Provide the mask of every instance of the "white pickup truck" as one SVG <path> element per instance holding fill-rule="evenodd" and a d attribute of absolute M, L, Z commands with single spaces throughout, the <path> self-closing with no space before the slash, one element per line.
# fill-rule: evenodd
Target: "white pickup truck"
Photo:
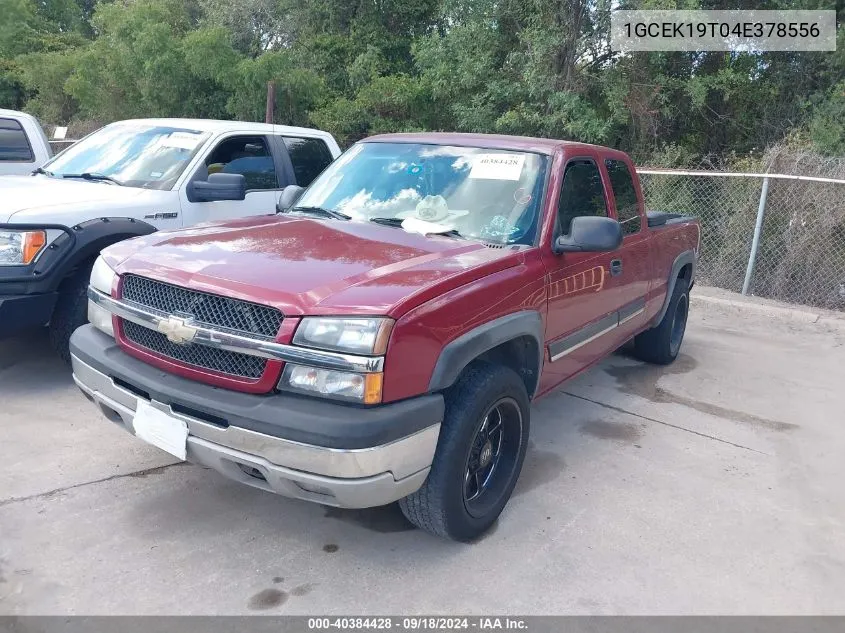
<path fill-rule="evenodd" d="M 0 175 L 28 174 L 34 169 L 45 163 L 52 155 L 52 151 L 46 136 L 38 121 L 31 115 L 21 112 L 12 110 L 0 109 Z"/>
<path fill-rule="evenodd" d="M 176 229 L 204 222 L 275 213 L 284 189 L 290 187 L 288 196 L 309 184 L 341 151 L 331 134 L 313 129 L 244 122 L 179 119 L 149 119 L 115 122 L 91 134 L 24 176 L 0 176 L 0 338 L 49 323 L 52 344 L 63 358 L 69 360 L 68 343 L 71 333 L 88 319 L 86 293 L 90 269 L 101 249 L 118 241 L 160 230 Z"/>

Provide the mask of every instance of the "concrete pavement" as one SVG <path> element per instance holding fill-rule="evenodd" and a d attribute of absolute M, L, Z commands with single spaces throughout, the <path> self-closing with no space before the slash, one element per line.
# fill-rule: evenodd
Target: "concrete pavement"
<path fill-rule="evenodd" d="M 515 495 L 492 532 L 473 545 L 454 544 L 411 529 L 395 506 L 363 511 L 341 511 L 285 499 L 232 483 L 201 467 L 179 464 L 102 419 L 74 387 L 68 370 L 52 356 L 44 334 L 0 343 L 0 614 L 347 614 L 351 613 L 770 614 L 845 613 L 845 389 L 845 331 L 700 300 L 695 303 L 681 357 L 671 368 L 651 367 L 617 354 L 533 406 L 532 445 Z"/>

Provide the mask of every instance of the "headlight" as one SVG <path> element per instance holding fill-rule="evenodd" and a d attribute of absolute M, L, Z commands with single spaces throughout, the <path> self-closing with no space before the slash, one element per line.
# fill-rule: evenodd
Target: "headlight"
<path fill-rule="evenodd" d="M 107 295 L 111 295 L 111 291 L 116 275 L 115 271 L 110 268 L 100 255 L 96 260 L 91 272 L 90 283 L 91 287 Z M 88 300 L 88 320 L 98 329 L 114 338 L 112 314 L 100 306 Z"/>
<path fill-rule="evenodd" d="M 385 353 L 390 333 L 394 322 L 387 318 L 348 318 L 326 317 L 305 317 L 299 325 L 292 340 L 293 344 L 307 347 L 353 354 L 380 355 Z"/>
<path fill-rule="evenodd" d="M 287 363 L 278 385 L 280 389 L 332 398 L 359 402 L 365 404 L 376 404 L 381 402 L 383 373 L 362 374 L 317 368 Z"/>
<path fill-rule="evenodd" d="M 27 265 L 34 261 L 46 244 L 46 230 L 29 230 L 27 231 L 0 231 L 0 265 Z"/>

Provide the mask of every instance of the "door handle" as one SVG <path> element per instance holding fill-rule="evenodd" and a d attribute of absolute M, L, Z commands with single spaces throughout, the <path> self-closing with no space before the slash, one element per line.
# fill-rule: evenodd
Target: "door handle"
<path fill-rule="evenodd" d="M 611 276 L 617 276 L 621 274 L 623 269 L 622 266 L 622 259 L 613 259 L 610 263 L 610 272 Z"/>

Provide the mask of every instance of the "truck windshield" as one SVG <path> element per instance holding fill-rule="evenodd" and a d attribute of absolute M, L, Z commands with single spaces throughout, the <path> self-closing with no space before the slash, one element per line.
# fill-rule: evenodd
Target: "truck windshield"
<path fill-rule="evenodd" d="M 120 123 L 107 126 L 76 143 L 43 166 L 44 170 L 55 177 L 81 177 L 84 173 L 88 180 L 114 181 L 125 186 L 164 190 L 170 189 L 208 136 L 206 132 L 175 127 L 126 123 Z"/>
<path fill-rule="evenodd" d="M 433 233 L 449 233 L 499 244 L 532 244 L 537 230 L 548 157 L 539 154 L 497 149 L 403 143 L 364 143 L 353 146 L 319 176 L 297 202 L 297 207 L 315 207 L 343 213 L 358 221 L 378 220 L 388 224 L 391 218 L 407 230 L 420 230 Z"/>

